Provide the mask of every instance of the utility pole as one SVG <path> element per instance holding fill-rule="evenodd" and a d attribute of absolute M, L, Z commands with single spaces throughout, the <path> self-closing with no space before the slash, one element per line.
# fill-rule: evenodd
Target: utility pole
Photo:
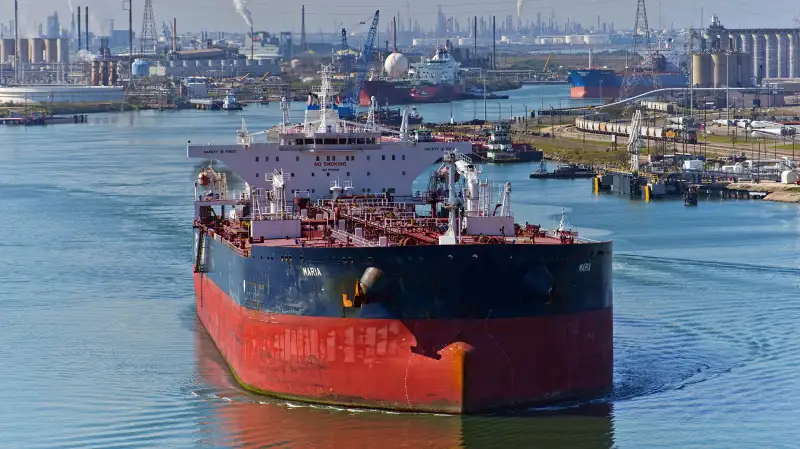
<path fill-rule="evenodd" d="M 496 62 L 496 31 L 495 16 L 492 16 L 492 36 L 493 40 L 492 45 L 492 64 L 491 66 L 494 71 L 497 67 Z"/>
<path fill-rule="evenodd" d="M 129 28 L 129 71 L 130 77 L 132 80 L 133 49 L 133 33 L 132 29 L 133 25 L 133 21 L 132 0 L 123 0 L 123 10 L 128 10 Z"/>
<path fill-rule="evenodd" d="M 15 52 L 14 60 L 15 78 L 15 83 L 20 84 L 19 76 L 20 50 L 20 44 L 18 30 L 18 0 L 14 0 L 14 14 Z M 79 13 L 80 15 L 80 8 Z"/>

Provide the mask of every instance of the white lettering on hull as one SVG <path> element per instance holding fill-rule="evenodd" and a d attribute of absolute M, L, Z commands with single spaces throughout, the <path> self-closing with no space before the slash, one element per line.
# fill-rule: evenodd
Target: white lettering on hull
<path fill-rule="evenodd" d="M 313 267 L 302 267 L 302 275 L 304 276 L 308 276 L 321 277 L 322 275 L 321 271 L 319 268 Z"/>

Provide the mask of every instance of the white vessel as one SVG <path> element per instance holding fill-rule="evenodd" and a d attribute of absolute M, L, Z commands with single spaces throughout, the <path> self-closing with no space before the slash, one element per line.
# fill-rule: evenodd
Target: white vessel
<path fill-rule="evenodd" d="M 460 67 L 460 63 L 453 58 L 445 48 L 438 48 L 435 54 L 432 58 L 426 58 L 420 63 L 411 64 L 409 70 L 409 74 L 412 79 L 427 83 L 436 84 L 455 84 Z"/>

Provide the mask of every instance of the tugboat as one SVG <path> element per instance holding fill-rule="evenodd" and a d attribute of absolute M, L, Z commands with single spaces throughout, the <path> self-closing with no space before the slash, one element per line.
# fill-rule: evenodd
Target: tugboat
<path fill-rule="evenodd" d="M 543 156 L 543 152 L 536 149 L 527 144 L 513 144 L 510 137 L 510 131 L 511 127 L 508 122 L 501 122 L 494 125 L 487 142 L 484 157 L 488 162 L 495 163 L 526 162 L 540 162 Z"/>
<path fill-rule="evenodd" d="M 596 171 L 583 165 L 567 164 L 561 164 L 552 172 L 546 172 L 542 173 L 540 169 L 529 174 L 529 178 L 536 179 L 549 179 L 547 178 L 560 179 L 591 178 L 596 176 Z"/>
<path fill-rule="evenodd" d="M 699 190 L 698 186 L 693 186 L 689 187 L 686 191 L 684 191 L 683 197 L 685 206 L 697 206 L 698 204 Z"/>
<path fill-rule="evenodd" d="M 228 93 L 225 98 L 222 104 L 221 109 L 230 111 L 237 110 L 243 110 L 242 103 L 238 102 L 233 94 Z"/>

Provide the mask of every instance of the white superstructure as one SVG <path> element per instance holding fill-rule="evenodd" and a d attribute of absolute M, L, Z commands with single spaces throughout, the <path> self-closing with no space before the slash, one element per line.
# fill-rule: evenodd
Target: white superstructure
<path fill-rule="evenodd" d="M 365 130 L 365 125 L 339 119 L 330 84 L 331 67 L 324 67 L 322 73 L 322 87 L 309 98 L 303 123 L 292 124 L 286 107 L 282 124 L 269 130 L 250 134 L 244 125 L 233 145 L 188 144 L 187 151 L 189 157 L 215 159 L 221 161 L 251 186 L 271 190 L 276 169 L 284 174 L 287 197 L 292 197 L 296 191 L 306 191 L 311 198 L 329 197 L 338 186 L 346 186 L 352 194 L 387 193 L 399 196 L 416 196 L 418 192 L 412 192 L 412 182 L 432 164 L 441 159 L 446 150 L 467 154 L 471 153 L 471 142 L 446 142 L 441 140 L 415 139 L 408 131 L 407 125 L 401 128 L 401 133 L 390 134 L 374 125 Z M 266 141 L 261 141 L 261 135 L 266 136 Z"/>
<path fill-rule="evenodd" d="M 409 71 L 411 78 L 417 80 L 434 84 L 453 84 L 456 82 L 457 74 L 460 68 L 460 63 L 453 58 L 445 48 L 438 48 L 435 55 L 431 58 L 428 58 L 419 63 L 411 64 Z"/>

